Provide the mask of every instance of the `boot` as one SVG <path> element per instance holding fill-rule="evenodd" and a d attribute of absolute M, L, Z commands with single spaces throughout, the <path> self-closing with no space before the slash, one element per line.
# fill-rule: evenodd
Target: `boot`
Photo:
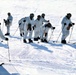
<path fill-rule="evenodd" d="M 38 41 L 40 38 L 41 37 L 37 37 Z"/>
<path fill-rule="evenodd" d="M 45 39 L 44 38 L 44 42 L 48 43 L 49 42 Z"/>
<path fill-rule="evenodd" d="M 34 41 L 38 41 L 38 38 L 34 38 Z"/>
<path fill-rule="evenodd" d="M 21 38 L 22 36 L 22 34 L 20 33 Z"/>
<path fill-rule="evenodd" d="M 20 33 L 21 38 L 24 34 L 25 33 Z"/>
<path fill-rule="evenodd" d="M 7 36 L 11 34 L 9 33 L 4 34 Z"/>
<path fill-rule="evenodd" d="M 44 39 L 41 39 L 41 42 L 44 42 Z"/>
<path fill-rule="evenodd" d="M 23 42 L 26 43 L 28 42 L 24 39 Z"/>
<path fill-rule="evenodd" d="M 29 41 L 29 43 L 32 43 L 33 42 L 30 38 Z"/>
<path fill-rule="evenodd" d="M 62 44 L 66 44 L 66 40 L 62 40 L 61 42 Z"/>

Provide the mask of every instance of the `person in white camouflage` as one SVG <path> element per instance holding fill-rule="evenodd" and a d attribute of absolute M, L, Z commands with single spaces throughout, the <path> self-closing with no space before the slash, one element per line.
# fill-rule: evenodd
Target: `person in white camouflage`
<path fill-rule="evenodd" d="M 0 38 L 3 40 L 8 41 L 8 38 L 3 35 L 1 28 L 1 22 L 0 24 Z"/>
<path fill-rule="evenodd" d="M 5 25 L 7 28 L 7 33 L 4 35 L 10 35 L 10 27 L 12 24 L 13 18 L 10 12 L 8 12 L 7 14 L 8 16 L 6 21 L 4 18 Z"/>
<path fill-rule="evenodd" d="M 32 36 L 34 23 L 34 14 L 32 12 L 29 17 L 25 17 L 25 21 L 24 30 L 23 42 L 26 43 L 27 43 L 26 38 L 27 40 L 27 36 L 29 33 L 28 39 L 29 43 L 30 43 L 34 42 L 32 40 Z"/>
<path fill-rule="evenodd" d="M 63 18 L 61 23 L 62 25 L 62 34 L 61 43 L 66 44 L 66 38 L 68 37 L 70 29 L 74 24 L 71 20 L 72 14 L 71 13 L 67 13 L 67 15 Z"/>

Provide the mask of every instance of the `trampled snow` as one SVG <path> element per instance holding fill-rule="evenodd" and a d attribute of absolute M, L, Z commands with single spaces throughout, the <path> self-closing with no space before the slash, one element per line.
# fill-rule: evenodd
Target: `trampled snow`
<path fill-rule="evenodd" d="M 61 31 L 61 21 L 64 16 L 68 13 L 72 13 L 72 20 L 75 24 L 76 22 L 76 1 L 74 0 L 0 0 L 0 22 L 2 23 L 1 28 L 4 34 L 6 33 L 6 28 L 2 20 L 7 18 L 7 13 L 10 11 L 14 18 L 13 23 L 11 27 L 11 36 L 9 36 L 9 43 L 8 41 L 9 47 L 8 46 L 6 41 L 1 42 L 0 45 L 0 63 L 4 62 L 6 64 L 1 67 L 3 67 L 12 75 L 76 75 L 76 45 L 74 44 L 69 44 L 66 45 L 58 43 L 59 44 L 53 43 L 52 42 L 53 40 L 57 40 L 58 37 Z M 18 27 L 18 20 L 26 16 L 29 16 L 30 13 L 34 13 L 35 15 L 35 20 L 38 14 L 40 14 L 45 13 L 46 15 L 45 19 L 50 20 L 51 24 L 56 27 L 52 36 L 50 40 L 51 31 L 50 29 L 49 31 L 49 35 L 48 37 L 49 43 L 33 42 L 35 43 L 27 44 L 23 43 L 23 41 L 19 34 L 19 28 L 18 31 L 17 29 Z M 76 42 L 76 26 L 74 26 L 72 33 L 72 35 L 70 41 L 72 43 L 72 42 Z M 67 41 L 68 43 L 70 36 L 68 36 Z M 61 35 L 58 40 L 59 42 L 61 38 Z M 9 57 L 8 50 L 10 53 L 10 59 Z M 9 63 L 9 59 L 11 60 Z M 17 30 L 17 32 L 15 33 L 16 30 Z M 15 34 L 14 36 L 14 32 Z"/>

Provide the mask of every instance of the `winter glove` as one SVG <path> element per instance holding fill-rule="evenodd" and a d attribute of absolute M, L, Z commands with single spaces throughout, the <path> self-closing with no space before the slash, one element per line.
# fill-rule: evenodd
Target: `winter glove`
<path fill-rule="evenodd" d="M 3 19 L 5 23 L 5 21 L 7 20 Z"/>
<path fill-rule="evenodd" d="M 69 26 L 71 27 L 72 25 L 70 22 Z"/>
<path fill-rule="evenodd" d="M 54 31 L 55 27 L 53 27 L 53 29 Z"/>
<path fill-rule="evenodd" d="M 5 24 L 6 24 L 6 20 L 4 19 L 3 19 Z"/>
<path fill-rule="evenodd" d="M 64 23 L 64 25 L 65 27 L 66 23 Z"/>
<path fill-rule="evenodd" d="M 45 24 L 45 28 L 46 27 L 50 28 L 51 27 L 51 23 L 47 23 L 49 24 Z"/>
<path fill-rule="evenodd" d="M 4 18 L 4 22 L 6 26 L 9 24 L 9 20 L 5 20 Z"/>
<path fill-rule="evenodd" d="M 4 39 L 7 41 L 10 39 L 6 38 Z"/>
<path fill-rule="evenodd" d="M 72 23 L 72 25 L 75 25 L 75 23 Z"/>
<path fill-rule="evenodd" d="M 48 27 L 48 24 L 46 24 L 45 27 Z"/>
<path fill-rule="evenodd" d="M 33 29 L 34 31 L 34 27 L 33 25 Z"/>
<path fill-rule="evenodd" d="M 31 32 L 31 24 L 28 24 L 28 26 L 27 30 L 30 30 Z"/>
<path fill-rule="evenodd" d="M 7 19 L 7 22 L 10 23 L 10 21 L 11 20 Z"/>
<path fill-rule="evenodd" d="M 26 20 L 23 20 L 23 22 L 26 22 Z"/>
<path fill-rule="evenodd" d="M 36 26 L 35 24 L 33 27 L 33 31 L 36 27 Z"/>
<path fill-rule="evenodd" d="M 49 21 L 50 20 L 46 21 L 49 22 Z"/>
<path fill-rule="evenodd" d="M 23 33 L 20 33 L 21 38 L 24 34 L 24 31 Z"/>
<path fill-rule="evenodd" d="M 19 25 L 20 27 L 21 23 L 19 23 Z"/>

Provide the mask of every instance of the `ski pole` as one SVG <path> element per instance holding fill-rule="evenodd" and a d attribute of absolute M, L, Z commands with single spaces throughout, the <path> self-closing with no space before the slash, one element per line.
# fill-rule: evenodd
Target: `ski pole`
<path fill-rule="evenodd" d="M 37 7 L 34 11 L 34 13 L 36 13 L 38 9 L 39 5 L 39 4 L 38 2 Z"/>
<path fill-rule="evenodd" d="M 60 33 L 56 41 L 57 43 L 58 41 L 58 40 L 65 26 L 66 25 L 64 25 L 61 32 Z"/>
<path fill-rule="evenodd" d="M 16 33 L 19 27 L 19 25 L 13 35 L 13 37 Z"/>
<path fill-rule="evenodd" d="M 1 22 L 0 24 L 0 31 L 1 29 Z M 2 41 L 0 37 L 0 43 Z"/>
<path fill-rule="evenodd" d="M 54 30 L 52 30 L 50 37 L 48 41 L 50 41 L 51 38 L 53 34 Z"/>
<path fill-rule="evenodd" d="M 61 31 L 56 41 L 57 43 L 58 41 L 58 40 L 62 32 L 63 31 Z"/>
<path fill-rule="evenodd" d="M 7 40 L 8 49 L 8 53 L 9 63 L 11 61 L 10 56 L 10 51 L 9 46 L 9 42 Z"/>
<path fill-rule="evenodd" d="M 0 24 L 0 30 L 1 28 L 1 22 Z"/>
<path fill-rule="evenodd" d="M 36 10 L 34 12 L 35 14 L 38 8 L 36 8 Z"/>
<path fill-rule="evenodd" d="M 3 22 L 2 31 L 3 33 L 4 27 L 4 21 Z"/>
<path fill-rule="evenodd" d="M 73 29 L 75 27 L 72 26 L 70 35 L 68 43 L 70 43 L 70 40 L 72 35 Z"/>
<path fill-rule="evenodd" d="M 1 22 L 0 25 L 0 31 L 2 34 L 1 26 Z M 0 37 L 0 42 L 4 42 L 3 41 Z"/>

